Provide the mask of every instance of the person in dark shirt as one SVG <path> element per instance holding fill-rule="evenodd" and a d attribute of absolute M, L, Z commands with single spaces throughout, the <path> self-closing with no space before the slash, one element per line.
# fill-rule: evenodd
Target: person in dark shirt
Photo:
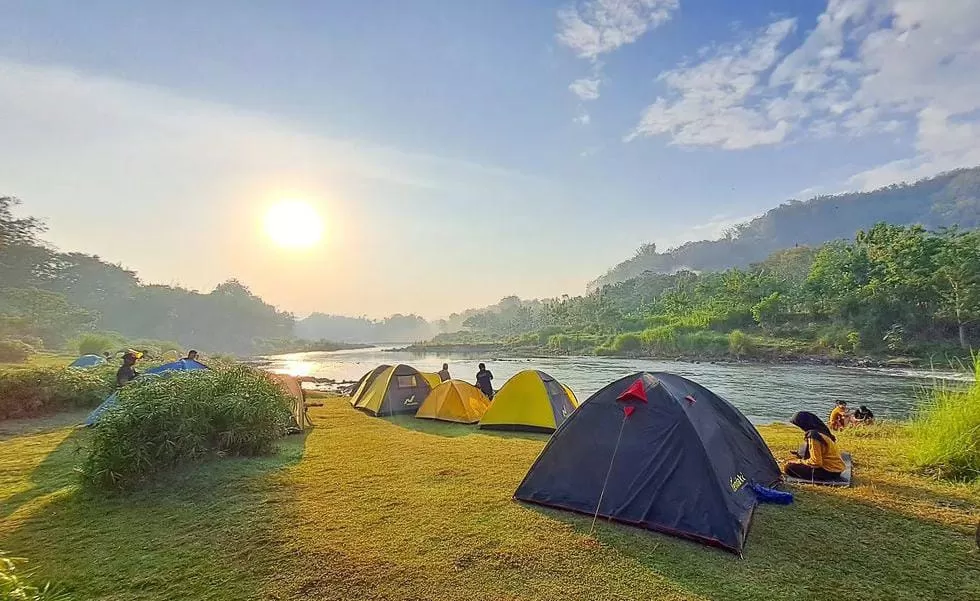
<path fill-rule="evenodd" d="M 199 355 L 198 351 L 194 350 L 190 350 L 187 355 L 185 359 L 192 361 L 198 361 L 198 357 Z"/>
<path fill-rule="evenodd" d="M 493 374 L 487 369 L 484 363 L 480 363 L 478 367 L 479 370 L 476 376 L 477 387 L 486 395 L 488 399 L 492 400 L 494 395 L 493 387 L 491 382 L 493 378 Z"/>
<path fill-rule="evenodd" d="M 451 378 L 447 363 L 444 363 L 441 370 L 437 373 L 439 376 L 441 381 L 444 382 L 450 380 Z"/>
<path fill-rule="evenodd" d="M 139 374 L 134 367 L 137 360 L 137 354 L 130 352 L 124 353 L 122 366 L 117 371 L 116 378 L 117 384 L 120 388 L 135 379 Z"/>
<path fill-rule="evenodd" d="M 862 405 L 853 413 L 853 422 L 857 424 L 868 425 L 874 423 L 874 415 L 870 409 L 866 406 Z"/>

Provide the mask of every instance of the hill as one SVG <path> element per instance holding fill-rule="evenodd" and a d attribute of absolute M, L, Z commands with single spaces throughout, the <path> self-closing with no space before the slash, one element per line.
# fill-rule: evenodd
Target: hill
<path fill-rule="evenodd" d="M 921 225 L 931 230 L 955 226 L 969 229 L 980 227 L 980 167 L 949 172 L 910 184 L 896 184 L 870 192 L 820 196 L 805 201 L 791 200 L 755 219 L 732 228 L 723 239 L 689 242 L 661 254 L 654 243 L 642 245 L 635 256 L 617 265 L 588 285 L 592 291 L 604 285 L 619 283 L 646 273 L 672 273 L 680 270 L 715 271 L 738 267 L 745 267 L 763 260 L 774 251 L 804 245 L 815 246 L 831 241 L 852 238 L 857 231 L 869 229 L 880 221 L 895 225 Z"/>

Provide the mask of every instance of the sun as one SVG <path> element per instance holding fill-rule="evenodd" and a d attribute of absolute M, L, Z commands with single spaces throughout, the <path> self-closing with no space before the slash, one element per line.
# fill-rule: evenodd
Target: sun
<path fill-rule="evenodd" d="M 282 200 L 269 208 L 264 219 L 266 233 L 273 243 L 283 248 L 303 249 L 312 247 L 321 240 L 323 233 L 323 223 L 320 216 L 310 203 L 300 200 Z"/>

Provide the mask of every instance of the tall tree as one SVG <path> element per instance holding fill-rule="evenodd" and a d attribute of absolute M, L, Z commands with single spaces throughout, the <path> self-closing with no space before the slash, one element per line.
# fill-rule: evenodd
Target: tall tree
<path fill-rule="evenodd" d="M 939 316 L 953 319 L 956 323 L 959 341 L 962 348 L 969 348 L 966 328 L 970 324 L 980 320 L 980 231 L 964 232 L 952 230 L 943 234 L 936 259 L 938 267 L 935 273 L 936 289 L 940 299 Z"/>

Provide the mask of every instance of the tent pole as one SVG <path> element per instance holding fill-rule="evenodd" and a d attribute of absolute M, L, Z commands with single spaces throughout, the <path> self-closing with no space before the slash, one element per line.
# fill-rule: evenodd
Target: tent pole
<path fill-rule="evenodd" d="M 624 413 L 623 421 L 619 432 L 610 463 L 600 495 L 595 512 L 589 534 L 590 536 L 593 534 L 598 515 L 611 473 L 612 468 L 616 457 L 627 418 L 627 417 Z"/>

